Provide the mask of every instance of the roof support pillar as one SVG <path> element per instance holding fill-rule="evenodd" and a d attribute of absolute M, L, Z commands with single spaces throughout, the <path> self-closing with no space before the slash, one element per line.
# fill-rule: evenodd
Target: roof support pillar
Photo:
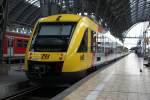
<path fill-rule="evenodd" d="M 100 0 L 97 1 L 96 12 L 96 17 L 98 18 L 100 14 L 100 10 L 99 12 L 100 6 Z"/>
<path fill-rule="evenodd" d="M 3 62 L 3 34 L 6 28 L 6 24 L 7 14 L 7 0 L 1 0 L 0 3 L 0 64 L 4 63 Z"/>
<path fill-rule="evenodd" d="M 75 0 L 74 3 L 74 13 L 80 13 L 82 8 L 81 1 L 79 0 Z"/>
<path fill-rule="evenodd" d="M 59 9 L 55 3 L 54 0 L 40 0 L 41 12 L 43 17 L 56 14 L 58 13 Z"/>
<path fill-rule="evenodd" d="M 49 15 L 49 7 L 48 3 L 49 5 L 49 0 L 40 0 L 40 4 L 42 16 L 44 17 Z"/>

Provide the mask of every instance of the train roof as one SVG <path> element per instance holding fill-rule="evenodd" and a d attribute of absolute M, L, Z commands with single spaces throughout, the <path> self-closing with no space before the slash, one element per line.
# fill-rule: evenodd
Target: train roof
<path fill-rule="evenodd" d="M 12 32 L 5 32 L 4 35 L 15 36 L 25 37 L 29 37 L 31 36 L 27 34 L 23 34 Z"/>
<path fill-rule="evenodd" d="M 55 15 L 46 17 L 39 19 L 38 23 L 39 22 L 77 22 L 82 19 L 82 21 L 85 21 L 89 23 L 90 25 L 91 23 L 91 27 L 93 27 L 96 31 L 96 27 L 98 27 L 98 25 L 93 21 L 89 18 L 88 17 L 75 14 L 57 14 L 59 15 Z"/>
<path fill-rule="evenodd" d="M 82 18 L 84 18 L 82 16 L 74 14 L 57 14 L 59 15 L 55 15 L 46 17 L 39 19 L 39 22 L 58 22 L 56 21 L 61 22 L 77 22 Z"/>

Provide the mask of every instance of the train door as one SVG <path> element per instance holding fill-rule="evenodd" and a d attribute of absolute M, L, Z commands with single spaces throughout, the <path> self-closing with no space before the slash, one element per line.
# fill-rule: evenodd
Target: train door
<path fill-rule="evenodd" d="M 88 64 L 87 62 L 88 65 L 86 66 L 91 67 L 92 65 L 93 58 L 92 60 L 93 53 L 92 55 L 91 51 L 91 41 L 92 43 L 91 36 L 91 31 L 92 30 L 88 29 L 88 50 L 87 54 L 88 58 Z"/>
<path fill-rule="evenodd" d="M 8 57 L 12 57 L 14 53 L 14 52 L 13 39 L 14 41 L 13 37 L 8 37 L 8 44 L 7 55 Z"/>
<path fill-rule="evenodd" d="M 82 39 L 80 45 L 78 49 L 78 51 L 77 51 L 80 56 L 80 59 L 79 57 L 81 64 L 80 62 L 81 66 L 85 66 L 83 67 L 85 68 L 89 67 L 91 63 L 90 59 L 91 57 L 90 58 L 89 44 L 89 37 L 88 33 L 89 35 L 89 31 L 87 28 L 85 31 Z"/>
<path fill-rule="evenodd" d="M 97 35 L 96 37 L 96 32 L 92 31 L 91 32 L 91 51 L 93 54 L 93 55 L 92 59 L 93 58 L 92 64 L 95 65 L 96 63 L 96 58 L 97 60 L 96 54 L 97 56 L 96 52 L 97 54 L 97 44 L 96 39 Z"/>
<path fill-rule="evenodd" d="M 100 51 L 101 47 L 101 41 L 100 43 L 101 35 L 100 37 L 101 33 L 96 33 L 96 42 L 97 48 L 97 52 L 96 52 L 97 54 L 96 58 L 97 62 L 101 61 L 101 49 Z"/>
<path fill-rule="evenodd" d="M 102 33 L 98 33 L 97 42 L 97 50 L 98 56 L 97 57 L 97 61 L 101 61 L 99 63 L 104 61 L 104 56 L 105 58 L 104 51 L 104 35 L 103 37 Z"/>

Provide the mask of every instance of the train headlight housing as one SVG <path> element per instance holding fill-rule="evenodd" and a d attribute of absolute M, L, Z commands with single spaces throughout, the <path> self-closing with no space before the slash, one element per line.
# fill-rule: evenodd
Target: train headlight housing
<path fill-rule="evenodd" d="M 30 61 L 32 58 L 32 53 L 30 51 L 29 56 Z"/>
<path fill-rule="evenodd" d="M 63 58 L 63 54 L 60 54 L 59 60 L 62 60 Z"/>

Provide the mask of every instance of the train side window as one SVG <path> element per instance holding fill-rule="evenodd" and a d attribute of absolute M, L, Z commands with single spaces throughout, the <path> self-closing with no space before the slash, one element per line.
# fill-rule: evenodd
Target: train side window
<path fill-rule="evenodd" d="M 86 31 L 84 33 L 83 37 L 81 41 L 80 46 L 78 49 L 78 52 L 87 52 L 88 48 L 88 29 L 86 29 Z"/>
<path fill-rule="evenodd" d="M 92 52 L 96 52 L 97 51 L 97 47 L 96 36 L 96 32 L 92 31 L 91 32 L 91 50 Z"/>
<path fill-rule="evenodd" d="M 18 47 L 22 48 L 23 46 L 23 41 L 21 40 L 17 40 L 17 47 Z"/>
<path fill-rule="evenodd" d="M 24 42 L 24 48 L 26 48 L 28 43 L 28 41 L 26 39 Z"/>
<path fill-rule="evenodd" d="M 99 35 L 98 39 L 99 41 L 98 42 L 97 49 L 98 47 L 97 52 L 98 52 L 103 54 L 104 52 L 104 37 L 101 35 Z M 101 33 L 100 32 L 100 34 L 101 34 Z"/>

